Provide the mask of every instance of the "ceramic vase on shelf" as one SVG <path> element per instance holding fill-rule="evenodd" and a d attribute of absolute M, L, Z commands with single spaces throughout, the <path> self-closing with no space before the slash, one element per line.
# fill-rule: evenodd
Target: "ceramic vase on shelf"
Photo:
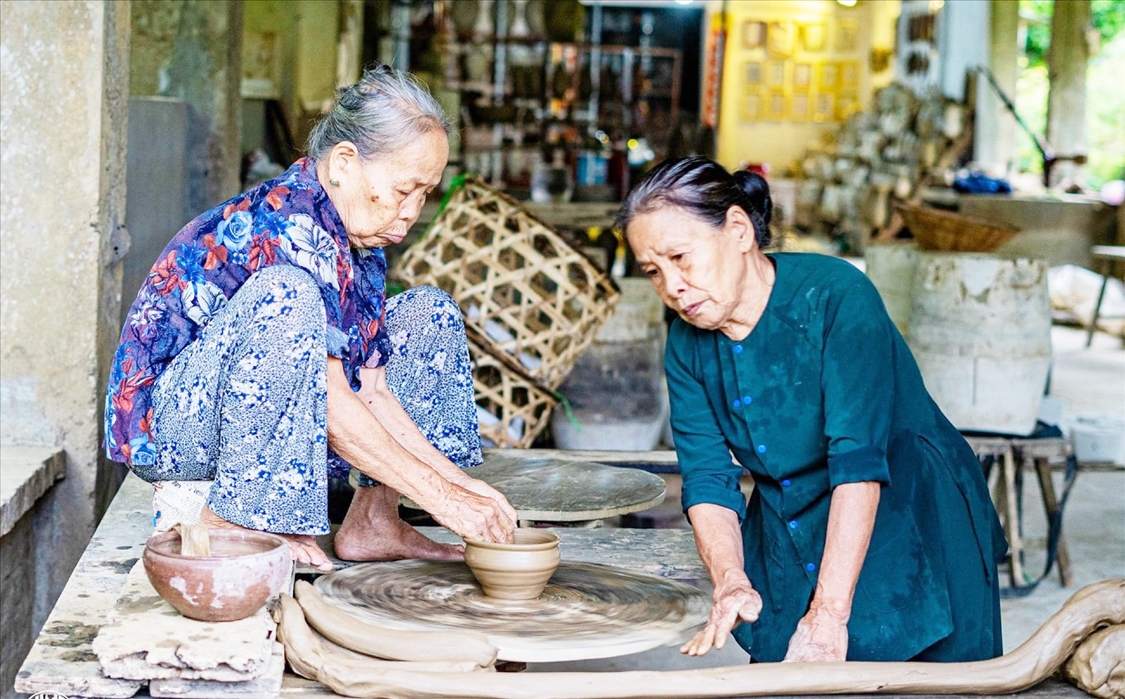
<path fill-rule="evenodd" d="M 523 38 L 528 36 L 530 32 L 530 28 L 526 19 L 528 0 L 509 0 L 513 5 L 514 11 L 511 13 L 514 17 L 508 32 L 511 37 Z"/>
<path fill-rule="evenodd" d="M 479 7 L 476 0 L 462 0 L 458 2 L 451 3 L 450 15 L 450 19 L 454 27 L 456 34 L 461 37 L 471 37 L 478 19 L 479 11 Z"/>
<path fill-rule="evenodd" d="M 494 33 L 493 16 L 493 9 L 492 7 L 494 0 L 477 0 L 478 10 L 476 21 L 474 28 L 474 33 L 478 35 L 490 35 Z"/>

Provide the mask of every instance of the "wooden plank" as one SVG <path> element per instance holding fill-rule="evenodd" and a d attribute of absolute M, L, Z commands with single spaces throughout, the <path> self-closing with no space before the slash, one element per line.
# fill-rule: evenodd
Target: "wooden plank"
<path fill-rule="evenodd" d="M 126 479 L 78 563 L 35 643 L 16 676 L 14 690 L 23 693 L 52 692 L 68 696 L 123 698 L 133 696 L 141 686 L 141 682 L 109 679 L 102 675 L 99 662 L 91 647 L 92 641 L 111 611 L 132 567 L 140 557 L 146 541 L 152 530 L 151 486 L 130 473 Z"/>
<path fill-rule="evenodd" d="M 851 699 L 956 699 L 960 697 L 972 696 L 976 699 L 1089 699 L 1089 695 L 1076 687 L 1056 677 L 1052 677 L 1037 685 L 1022 692 L 1012 694 L 948 695 L 853 694 L 845 695 Z M 319 683 L 289 674 L 285 677 L 280 695 L 284 699 L 315 699 L 338 696 Z M 824 695 L 796 695 L 783 697 L 785 699 L 821 699 Z M 615 676 L 619 673 L 605 672 L 606 683 L 623 681 Z M 776 695 L 762 699 L 784 699 Z"/>
<path fill-rule="evenodd" d="M 698 555 L 691 529 L 634 529 L 602 528 L 594 529 L 554 528 L 560 539 L 560 554 L 563 560 L 616 566 L 627 570 L 680 580 L 706 580 L 709 576 Z M 418 527 L 419 531 L 433 540 L 443 543 L 461 543 L 460 537 L 441 527 Z M 338 570 L 358 564 L 336 558 L 331 543 L 331 534 L 317 539 Z M 296 573 L 306 575 L 318 575 L 322 572 L 299 563 Z"/>

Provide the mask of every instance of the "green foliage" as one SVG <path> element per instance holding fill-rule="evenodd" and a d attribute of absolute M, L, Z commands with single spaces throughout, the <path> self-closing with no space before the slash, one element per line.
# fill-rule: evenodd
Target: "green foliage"
<path fill-rule="evenodd" d="M 1026 30 L 1024 49 L 1024 54 L 1027 59 L 1027 68 L 1033 68 L 1045 64 L 1050 43 L 1051 29 L 1051 20 L 1053 16 L 1055 0 L 1019 0 L 1019 13 Z"/>
<path fill-rule="evenodd" d="M 1087 73 L 1087 98 L 1086 121 L 1088 162 L 1085 168 L 1087 184 L 1098 189 L 1108 180 L 1125 178 L 1125 92 L 1121 88 L 1121 70 L 1125 63 L 1125 32 L 1120 32 L 1105 44 L 1097 56 L 1090 61 Z"/>
<path fill-rule="evenodd" d="M 1091 24 L 1099 32 L 1102 45 L 1109 44 L 1125 26 L 1125 0 L 1091 0 Z"/>
<path fill-rule="evenodd" d="M 1087 73 L 1087 97 L 1086 120 L 1088 162 L 1085 168 L 1087 184 L 1096 189 L 1109 180 L 1125 177 L 1125 92 L 1120 87 L 1120 73 L 1125 61 L 1125 0 L 1089 0 L 1091 5 L 1091 23 L 1098 32 L 1102 47 L 1089 61 Z M 1016 108 L 1031 130 L 1045 135 L 1049 82 L 1046 60 L 1050 44 L 1051 22 L 1056 0 L 1020 0 L 1019 11 L 1026 30 L 1024 52 L 1027 62 L 1017 80 Z M 1017 136 L 1018 169 L 1039 174 L 1042 170 L 1041 158 L 1031 139 L 1020 129 Z M 1086 0 L 1061 0 L 1068 2 L 1080 2 Z"/>

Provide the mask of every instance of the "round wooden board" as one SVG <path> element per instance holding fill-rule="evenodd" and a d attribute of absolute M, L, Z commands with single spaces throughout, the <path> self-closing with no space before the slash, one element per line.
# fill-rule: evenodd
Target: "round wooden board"
<path fill-rule="evenodd" d="M 315 584 L 326 600 L 356 617 L 385 627 L 412 630 L 459 629 L 481 631 L 498 648 L 501 661 L 549 662 L 611 657 L 684 642 L 706 623 L 711 604 L 708 594 L 685 584 L 602 565 L 563 562 L 540 597 L 529 601 L 503 601 L 485 597 L 464 562 L 412 561 L 361 564 L 321 576 Z"/>

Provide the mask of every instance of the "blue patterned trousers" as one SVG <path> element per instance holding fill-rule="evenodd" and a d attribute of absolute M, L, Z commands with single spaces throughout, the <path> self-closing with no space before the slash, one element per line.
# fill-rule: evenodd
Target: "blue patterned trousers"
<path fill-rule="evenodd" d="M 155 388 L 153 426 L 158 453 L 154 465 L 130 467 L 146 481 L 211 481 L 205 503 L 216 515 L 241 526 L 276 533 L 321 534 L 330 530 L 327 514 L 328 477 L 347 478 L 350 466 L 327 448 L 327 413 L 325 311 L 317 286 L 306 272 L 290 266 L 273 266 L 253 274 L 204 329 L 200 337 L 182 351 L 160 376 Z M 387 384 L 427 439 L 459 467 L 466 468 L 482 463 L 470 364 L 461 313 L 452 298 L 434 287 L 417 287 L 387 300 L 385 326 L 394 348 L 386 366 Z M 375 484 L 361 474 L 360 485 Z"/>

